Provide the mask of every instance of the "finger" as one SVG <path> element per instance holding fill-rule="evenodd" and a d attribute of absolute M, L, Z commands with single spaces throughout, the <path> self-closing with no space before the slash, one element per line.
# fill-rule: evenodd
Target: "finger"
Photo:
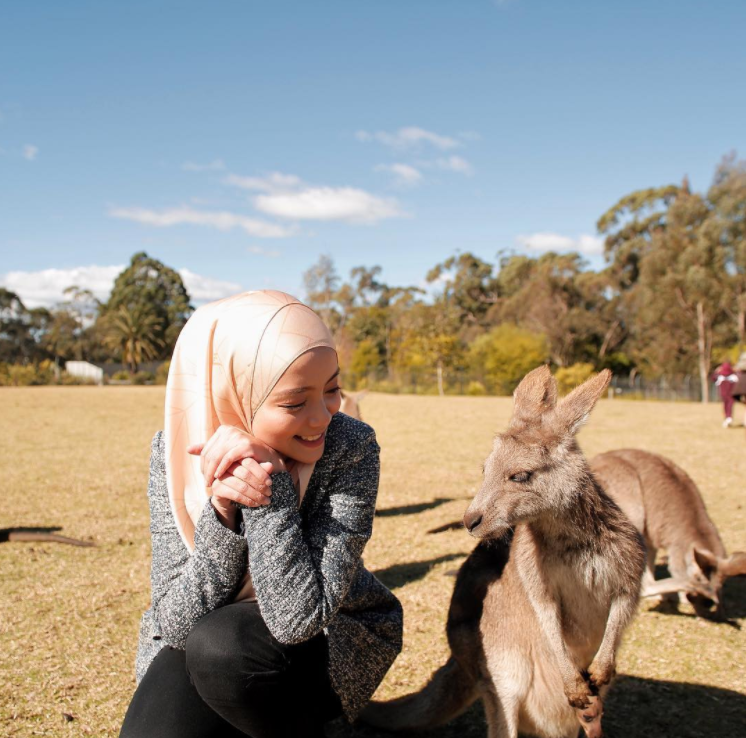
<path fill-rule="evenodd" d="M 232 464 L 240 461 L 245 458 L 251 451 L 250 445 L 241 443 L 228 450 L 219 461 L 215 467 L 213 473 L 214 477 L 219 478 L 226 474 L 229 468 Z"/>
<path fill-rule="evenodd" d="M 237 501 L 247 505 L 254 503 L 252 506 L 261 505 L 265 505 L 270 502 L 269 497 L 245 482 L 233 476 L 227 476 L 215 481 L 213 485 L 213 490 L 215 490 L 215 485 L 219 485 L 220 489 L 226 487 L 236 494 L 240 495 L 241 499 Z"/>
<path fill-rule="evenodd" d="M 200 455 L 205 445 L 206 444 L 201 443 L 197 444 L 192 444 L 186 448 L 188 454 L 193 455 Z"/>
<path fill-rule="evenodd" d="M 272 479 L 265 469 L 253 458 L 242 459 L 241 465 L 248 474 L 247 480 L 259 489 L 266 487 L 267 488 L 271 487 L 272 483 Z"/>
<path fill-rule="evenodd" d="M 219 499 L 219 504 L 223 505 L 227 502 L 233 502 L 250 507 L 256 507 L 259 505 L 251 498 L 234 489 L 233 487 L 222 480 L 215 480 L 212 486 L 213 497 Z"/>

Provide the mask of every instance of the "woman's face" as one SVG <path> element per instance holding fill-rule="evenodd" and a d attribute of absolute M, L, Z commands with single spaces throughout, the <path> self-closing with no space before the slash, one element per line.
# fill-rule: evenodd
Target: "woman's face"
<path fill-rule="evenodd" d="M 303 354 L 287 369 L 255 415 L 252 426 L 253 435 L 286 457 L 304 463 L 312 463 L 318 461 L 324 451 L 325 433 L 333 415 L 340 409 L 341 398 L 338 380 L 339 369 L 336 352 L 328 347 L 318 347 Z"/>

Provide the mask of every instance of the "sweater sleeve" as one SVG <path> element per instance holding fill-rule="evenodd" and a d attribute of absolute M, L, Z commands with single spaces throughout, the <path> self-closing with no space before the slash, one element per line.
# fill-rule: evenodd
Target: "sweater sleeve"
<path fill-rule="evenodd" d="M 183 648 L 187 637 L 193 626 L 202 616 L 228 602 L 247 566 L 247 546 L 245 538 L 231 531 L 220 522 L 209 499 L 206 502 L 195 528 L 195 546 L 191 555 L 181 538 L 171 509 L 167 490 L 162 432 L 153 438 L 148 489 L 151 522 L 150 526 L 152 547 L 151 582 L 152 594 L 151 607 L 155 637 L 177 648 Z"/>
<path fill-rule="evenodd" d="M 344 600 L 356 574 L 364 547 L 371 535 L 379 475 L 379 448 L 372 431 L 340 458 L 329 478 L 328 488 L 319 491 L 323 496 L 320 507 L 303 530 L 292 478 L 287 472 L 274 474 L 270 505 L 254 508 L 242 508 L 248 541 L 251 576 L 262 615 L 272 635 L 284 644 L 300 643 L 313 637 L 328 625 Z"/>

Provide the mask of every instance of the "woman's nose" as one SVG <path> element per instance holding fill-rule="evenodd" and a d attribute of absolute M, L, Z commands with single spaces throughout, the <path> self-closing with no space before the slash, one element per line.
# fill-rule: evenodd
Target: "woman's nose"
<path fill-rule="evenodd" d="M 314 411 L 309 419 L 309 425 L 314 428 L 325 428 L 329 423 L 332 416 L 324 402 L 314 409 Z"/>

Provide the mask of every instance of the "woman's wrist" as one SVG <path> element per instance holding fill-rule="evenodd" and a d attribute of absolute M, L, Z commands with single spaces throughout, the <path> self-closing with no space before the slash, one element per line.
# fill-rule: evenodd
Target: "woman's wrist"
<path fill-rule="evenodd" d="M 212 505 L 218 519 L 224 527 L 228 528 L 233 532 L 237 532 L 237 528 L 238 510 L 235 506 L 231 505 L 228 510 L 225 509 L 220 505 L 215 504 L 214 498 L 211 498 Z"/>

